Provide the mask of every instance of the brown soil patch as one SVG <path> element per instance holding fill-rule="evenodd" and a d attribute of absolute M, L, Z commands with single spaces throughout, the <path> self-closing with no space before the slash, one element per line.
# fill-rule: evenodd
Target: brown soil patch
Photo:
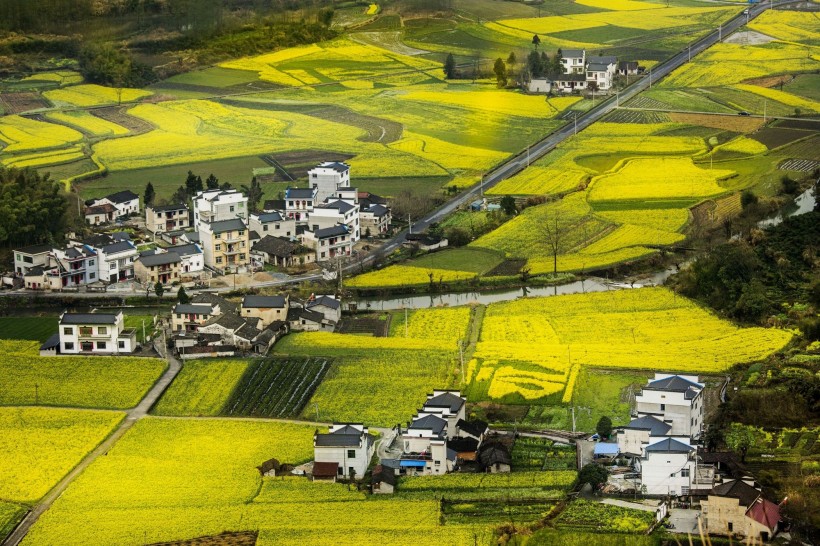
<path fill-rule="evenodd" d="M 134 135 L 146 133 L 154 129 L 152 125 L 146 121 L 126 113 L 126 107 L 112 106 L 114 107 L 97 108 L 89 110 L 92 115 L 119 125 L 131 131 Z"/>
<path fill-rule="evenodd" d="M 683 113 L 669 113 L 670 120 L 674 122 L 726 130 L 741 133 L 749 133 L 758 130 L 763 124 L 763 119 L 746 116 L 727 115 L 688 114 Z"/>
<path fill-rule="evenodd" d="M 258 531 L 245 531 L 241 532 L 227 532 L 217 535 L 205 536 L 183 541 L 176 541 L 160 543 L 154 543 L 148 546 L 255 546 L 258 535 Z"/>
<path fill-rule="evenodd" d="M 755 85 L 766 88 L 772 88 L 784 84 L 784 85 L 790 82 L 794 79 L 793 75 L 787 74 L 785 75 L 773 76 L 749 79 L 742 82 L 748 84 Z"/>
<path fill-rule="evenodd" d="M 777 148 L 806 137 L 810 134 L 803 130 L 777 127 L 767 127 L 749 137 L 767 146 L 770 150 Z"/>
<path fill-rule="evenodd" d="M 21 92 L 17 93 L 0 93 L 0 105 L 6 114 L 16 114 L 27 111 L 49 107 L 50 103 L 38 94 L 31 92 Z"/>

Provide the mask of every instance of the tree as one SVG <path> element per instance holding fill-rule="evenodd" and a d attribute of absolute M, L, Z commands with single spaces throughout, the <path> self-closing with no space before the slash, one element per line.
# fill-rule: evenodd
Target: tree
<path fill-rule="evenodd" d="M 155 198 L 155 191 L 153 186 L 151 182 L 148 182 L 145 188 L 144 197 L 144 206 L 152 206 L 154 202 Z"/>
<path fill-rule="evenodd" d="M 514 215 L 517 211 L 517 207 L 515 199 L 511 195 L 506 195 L 501 199 L 499 204 L 504 212 L 508 215 Z"/>
<path fill-rule="evenodd" d="M 76 218 L 76 205 L 69 212 L 69 202 L 65 194 L 61 194 L 59 185 L 51 180 L 48 175 L 42 176 L 32 169 L 5 169 L 0 165 L 0 245 L 27 245 L 47 242 L 61 238 L 69 221 Z"/>
<path fill-rule="evenodd" d="M 160 282 L 158 280 L 154 286 L 154 291 L 157 296 L 161 298 L 163 296 L 164 292 L 164 287 L 162 283 Z"/>
<path fill-rule="evenodd" d="M 741 462 L 745 464 L 745 460 L 749 447 L 755 444 L 758 437 L 757 430 L 753 427 L 748 426 L 738 423 L 732 423 L 724 435 L 724 439 L 728 448 L 741 454 Z"/>
<path fill-rule="evenodd" d="M 250 212 L 256 212 L 263 195 L 263 191 L 257 178 L 254 175 L 250 185 L 242 185 L 242 189 L 248 199 L 248 207 Z"/>
<path fill-rule="evenodd" d="M 541 78 L 544 74 L 544 68 L 542 64 L 541 58 L 537 51 L 534 50 L 529 53 L 527 58 L 526 67 L 530 74 L 531 78 L 536 79 Z"/>
<path fill-rule="evenodd" d="M 446 78 L 451 79 L 455 78 L 456 74 L 456 65 L 454 57 L 452 53 L 449 53 L 446 58 L 443 69 Z"/>
<path fill-rule="evenodd" d="M 535 49 L 537 49 L 539 46 L 541 42 L 541 41 L 538 35 L 536 34 L 534 34 L 532 39 L 532 43 Z"/>
<path fill-rule="evenodd" d="M 544 223 L 543 228 L 546 244 L 551 256 L 553 257 L 554 265 L 554 275 L 557 275 L 557 258 L 565 249 L 567 235 L 572 227 L 570 222 L 563 212 L 555 210 L 547 214 Z"/>
<path fill-rule="evenodd" d="M 588 483 L 594 488 L 596 488 L 607 481 L 608 477 L 608 473 L 606 469 L 597 463 L 588 463 L 580 470 L 578 477 L 579 483 L 583 484 Z"/>
<path fill-rule="evenodd" d="M 506 62 L 510 67 L 514 67 L 517 63 L 517 58 L 514 51 L 509 54 L 509 55 Z"/>
<path fill-rule="evenodd" d="M 556 76 L 560 75 L 564 73 L 563 56 L 562 49 L 559 48 L 557 51 L 550 64 L 549 71 L 552 75 Z"/>
<path fill-rule="evenodd" d="M 212 173 L 208 176 L 208 177 L 205 182 L 206 184 L 206 188 L 210 190 L 213 189 L 219 189 L 219 181 L 217 177 Z"/>
<path fill-rule="evenodd" d="M 741 204 L 743 211 L 749 207 L 758 203 L 758 198 L 756 194 L 750 190 L 744 190 L 741 194 Z"/>
<path fill-rule="evenodd" d="M 190 298 L 184 288 L 184 287 L 181 286 L 178 291 L 177 294 L 177 298 L 178 302 L 182 304 L 186 304 L 190 303 Z"/>
<path fill-rule="evenodd" d="M 187 176 L 185 184 L 185 190 L 188 196 L 193 196 L 204 189 L 202 180 L 200 176 L 194 174 L 189 169 Z"/>
<path fill-rule="evenodd" d="M 497 58 L 494 64 L 493 70 L 496 76 L 498 86 L 502 87 L 506 86 L 507 82 L 507 77 L 506 66 L 502 58 Z"/>
<path fill-rule="evenodd" d="M 596 425 L 596 431 L 601 439 L 609 438 L 612 432 L 612 423 L 611 419 L 607 416 L 602 416 L 598 421 Z"/>
<path fill-rule="evenodd" d="M 184 186 L 179 186 L 175 191 L 171 198 L 171 203 L 186 203 L 188 199 L 188 195 Z"/>

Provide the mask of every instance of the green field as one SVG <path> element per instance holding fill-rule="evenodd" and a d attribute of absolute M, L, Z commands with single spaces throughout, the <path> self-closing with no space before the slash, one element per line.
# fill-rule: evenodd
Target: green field
<path fill-rule="evenodd" d="M 183 416 L 215 416 L 220 415 L 229 397 L 249 367 L 250 362 L 246 360 L 224 360 L 203 359 L 185 361 L 182 370 L 154 408 L 152 412 L 158 415 Z"/>
<path fill-rule="evenodd" d="M 602 370 L 591 368 L 584 368 L 579 375 L 571 404 L 577 408 L 576 417 L 576 429 L 589 432 L 593 432 L 600 417 L 605 415 L 609 417 L 615 426 L 627 424 L 631 419 L 630 414 L 634 400 L 634 396 L 652 375 L 650 372 L 611 370 Z"/>
<path fill-rule="evenodd" d="M 18 339 L 44 342 L 52 335 L 57 332 L 58 319 L 54 317 L 0 317 L 0 339 Z"/>
<path fill-rule="evenodd" d="M 5 501 L 0 501 L 0 540 L 4 539 L 24 517 L 28 509 L 27 507 L 21 504 Z"/>

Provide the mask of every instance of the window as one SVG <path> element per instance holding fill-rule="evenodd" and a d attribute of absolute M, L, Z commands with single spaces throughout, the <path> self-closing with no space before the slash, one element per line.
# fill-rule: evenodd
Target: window
<path fill-rule="evenodd" d="M 80 326 L 79 331 L 80 336 L 91 336 L 93 332 L 91 327 L 81 327 Z"/>
<path fill-rule="evenodd" d="M 316 173 L 312 173 L 312 178 L 318 178 L 318 175 Z"/>
<path fill-rule="evenodd" d="M 218 251 L 222 250 L 221 249 L 221 244 L 216 244 L 215 246 L 215 250 Z"/>
<path fill-rule="evenodd" d="M 435 460 L 434 462 L 435 466 L 439 466 L 441 465 L 441 461 L 439 460 Z"/>
<path fill-rule="evenodd" d="M 125 342 L 121 340 L 119 341 L 118 342 L 118 348 L 121 349 L 125 349 Z"/>
<path fill-rule="evenodd" d="M 355 458 L 356 456 L 356 451 L 351 449 L 352 450 L 347 450 L 347 457 L 350 458 Z"/>
<path fill-rule="evenodd" d="M 93 260 L 89 260 L 88 265 L 91 266 L 95 265 L 95 261 L 92 259 Z"/>
<path fill-rule="evenodd" d="M 239 237 L 243 237 L 244 235 L 244 231 L 239 231 L 238 234 Z"/>
<path fill-rule="evenodd" d="M 101 350 L 105 350 L 107 346 L 106 342 L 97 342 L 97 348 Z"/>
<path fill-rule="evenodd" d="M 690 471 L 688 468 L 681 470 L 681 477 L 689 477 L 690 475 Z"/>
<path fill-rule="evenodd" d="M 733 522 L 728 522 L 728 530 L 730 533 L 733 532 Z"/>
<path fill-rule="evenodd" d="M 33 258 L 29 256 L 24 256 L 23 258 L 23 262 L 26 263 L 30 264 L 33 263 Z"/>
<path fill-rule="evenodd" d="M 234 212 L 234 207 L 232 204 L 229 208 L 230 212 Z"/>
<path fill-rule="evenodd" d="M 89 278 L 92 279 L 96 278 L 96 274 L 93 272 L 92 271 L 89 275 Z"/>
<path fill-rule="evenodd" d="M 65 334 L 63 335 L 73 335 L 73 328 L 69 327 L 64 327 L 63 333 Z"/>
<path fill-rule="evenodd" d="M 245 254 L 240 252 L 239 257 L 240 260 L 244 260 L 245 258 Z"/>
<path fill-rule="evenodd" d="M 268 231 L 268 227 L 270 227 L 266 224 L 267 225 L 263 225 L 263 231 L 266 232 Z"/>
<path fill-rule="evenodd" d="M 216 258 L 216 262 L 217 264 L 221 264 L 223 260 L 221 256 Z"/>
<path fill-rule="evenodd" d="M 101 335 L 107 335 L 107 327 L 98 327 L 98 334 Z"/>
<path fill-rule="evenodd" d="M 84 351 L 92 351 L 93 349 L 93 343 L 91 342 L 82 342 L 81 345 L 81 350 Z"/>
<path fill-rule="evenodd" d="M 665 404 L 660 404 L 660 409 L 661 411 L 665 411 Z"/>
<path fill-rule="evenodd" d="M 116 263 L 110 263 L 109 269 L 112 270 L 116 269 Z"/>
<path fill-rule="evenodd" d="M 280 229 L 280 225 L 278 224 L 276 224 L 275 227 L 276 230 L 279 230 Z"/>
<path fill-rule="evenodd" d="M 179 314 L 177 314 L 177 319 L 182 319 L 182 314 L 177 313 Z"/>
<path fill-rule="evenodd" d="M 74 350 L 74 343 L 72 342 L 65 342 L 64 345 L 66 351 L 73 350 Z"/>

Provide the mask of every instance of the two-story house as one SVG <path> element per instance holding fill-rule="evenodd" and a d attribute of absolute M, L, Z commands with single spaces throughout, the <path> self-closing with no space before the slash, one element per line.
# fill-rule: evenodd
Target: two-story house
<path fill-rule="evenodd" d="M 272 211 L 255 214 L 251 214 L 249 218 L 249 228 L 259 234 L 261 239 L 269 235 L 279 237 L 295 237 L 296 233 L 296 220 L 287 218 L 285 213 L 278 211 Z"/>
<path fill-rule="evenodd" d="M 779 530 L 781 518 L 780 506 L 764 498 L 752 480 L 730 480 L 713 488 L 705 501 L 701 501 L 701 511 L 703 527 L 706 533 L 746 538 L 751 543 L 765 542 L 771 539 Z"/>
<path fill-rule="evenodd" d="M 301 239 L 302 243 L 315 251 L 316 255 L 316 261 L 326 261 L 339 257 L 351 255 L 354 242 L 346 225 L 334 225 L 336 226 L 314 230 L 305 230 L 301 235 Z"/>
<path fill-rule="evenodd" d="M 124 190 L 106 196 L 102 198 L 91 200 L 85 203 L 90 207 L 100 206 L 107 204 L 113 206 L 115 210 L 115 218 L 120 218 L 139 213 L 139 196 L 130 190 Z"/>
<path fill-rule="evenodd" d="M 82 245 L 52 249 L 49 268 L 45 271 L 50 287 L 56 289 L 80 286 L 98 281 L 98 272 L 97 255 L 95 251 L 87 245 Z"/>
<path fill-rule="evenodd" d="M 25 275 L 29 269 L 36 267 L 45 268 L 49 266 L 52 246 L 44 244 L 42 245 L 34 245 L 18 249 L 14 251 L 14 269 L 17 274 Z"/>
<path fill-rule="evenodd" d="M 208 303 L 199 303 L 201 304 L 190 303 L 186 304 L 178 303 L 173 307 L 171 316 L 172 322 L 172 330 L 175 332 L 196 332 L 201 325 L 203 325 L 213 317 L 220 315 L 221 311 L 218 304 Z"/>
<path fill-rule="evenodd" d="M 158 252 L 152 254 L 140 256 L 135 263 L 135 276 L 141 283 L 154 285 L 158 282 L 164 285 L 180 281 L 180 270 L 181 258 L 176 252 Z"/>
<path fill-rule="evenodd" d="M 190 227 L 189 210 L 186 204 L 170 204 L 168 205 L 158 205 L 145 208 L 146 224 L 146 229 L 151 233 L 156 234 L 186 229 Z"/>
<path fill-rule="evenodd" d="M 104 203 L 91 206 L 85 206 L 84 215 L 86 223 L 90 225 L 97 226 L 106 224 L 112 222 L 117 218 L 118 214 L 116 207 L 109 203 Z"/>
<path fill-rule="evenodd" d="M 337 299 L 327 295 L 321 295 L 317 297 L 312 295 L 305 305 L 305 308 L 312 311 L 321 313 L 327 321 L 329 321 L 335 324 L 341 320 L 341 302 Z"/>
<path fill-rule="evenodd" d="M 240 309 L 240 316 L 243 318 L 257 318 L 261 320 L 261 324 L 260 328 L 264 328 L 276 321 L 286 322 L 289 308 L 289 295 L 281 296 L 272 296 L 246 295 L 243 299 Z"/>
<path fill-rule="evenodd" d="M 236 190 L 227 190 L 213 189 L 199 192 L 193 199 L 194 228 L 199 230 L 201 223 L 212 223 L 239 218 L 246 219 L 248 214 L 248 199 L 244 194 Z"/>
<path fill-rule="evenodd" d="M 97 251 L 99 268 L 98 279 L 110 283 L 114 283 L 131 279 L 135 277 L 134 265 L 138 255 L 138 251 L 135 245 L 129 240 L 120 241 L 93 247 Z"/>
<path fill-rule="evenodd" d="M 389 208 L 381 204 L 373 204 L 366 208 L 359 211 L 362 234 L 366 236 L 373 236 L 388 233 L 390 225 L 392 221 L 392 214 Z"/>
<path fill-rule="evenodd" d="M 641 487 L 649 495 L 669 496 L 688 495 L 693 488 L 696 466 L 696 449 L 690 445 L 685 438 L 667 438 L 645 446 L 643 456 L 637 461 L 636 468 L 641 472 Z"/>
<path fill-rule="evenodd" d="M 316 205 L 320 203 L 318 199 L 318 191 L 315 186 L 310 188 L 287 188 L 285 194 L 285 211 L 287 218 L 298 222 L 307 220 L 309 214 Z"/>
<path fill-rule="evenodd" d="M 675 436 L 687 436 L 697 440 L 701 435 L 704 421 L 704 400 L 703 391 L 704 385 L 698 382 L 697 376 L 679 375 L 656 373 L 654 379 L 649 382 L 635 398 L 635 412 L 637 417 L 652 416 L 672 426 L 668 435 Z"/>
<path fill-rule="evenodd" d="M 200 245 L 204 253 L 205 266 L 220 272 L 231 272 L 248 265 L 250 261 L 250 253 L 249 232 L 243 220 L 239 218 L 235 218 L 211 222 L 201 221 L 199 225 Z"/>
<path fill-rule="evenodd" d="M 369 434 L 369 429 L 360 423 L 334 423 L 329 428 L 329 433 L 314 433 L 314 459 L 316 463 L 336 463 L 338 476 L 349 476 L 354 473 L 356 477 L 363 477 L 369 466 L 375 450 L 375 438 Z"/>
<path fill-rule="evenodd" d="M 167 252 L 173 252 L 179 255 L 180 259 L 180 274 L 183 279 L 192 277 L 204 270 L 204 253 L 198 244 L 194 243 L 190 243 L 167 247 Z"/>
<path fill-rule="evenodd" d="M 564 74 L 583 74 L 585 71 L 587 62 L 585 49 L 567 49 L 561 51 L 561 60 L 563 67 Z"/>
<path fill-rule="evenodd" d="M 317 198 L 318 202 L 323 202 L 335 195 L 338 190 L 350 186 L 350 167 L 346 163 L 340 162 L 324 162 L 308 171 L 308 182 L 311 188 L 317 188 Z"/>
<path fill-rule="evenodd" d="M 589 56 L 586 70 L 587 82 L 588 87 L 594 87 L 603 91 L 607 91 L 612 87 L 614 78 L 617 73 L 618 62 L 616 57 L 612 56 Z"/>
<path fill-rule="evenodd" d="M 457 453 L 447 447 L 448 433 L 448 423 L 446 419 L 434 414 L 418 414 L 402 432 L 401 438 L 403 450 L 399 464 L 401 471 L 412 474 L 443 474 L 453 470 L 456 462 Z"/>
<path fill-rule="evenodd" d="M 104 313 L 66 313 L 60 316 L 58 333 L 59 337 L 58 352 L 62 354 L 125 354 L 132 353 L 136 347 L 136 330 L 132 328 L 125 328 L 122 311 L 116 314 Z"/>
<path fill-rule="evenodd" d="M 432 394 L 427 394 L 427 399 L 419 413 L 420 415 L 425 414 L 437 415 L 447 422 L 447 437 L 452 438 L 457 437 L 457 425 L 459 421 L 465 421 L 466 415 L 466 400 L 459 391 L 435 390 Z"/>
<path fill-rule="evenodd" d="M 354 243 L 359 240 L 360 236 L 359 215 L 359 209 L 358 204 L 340 200 L 334 200 L 327 203 L 317 206 L 309 213 L 308 224 L 311 230 L 315 232 L 320 229 L 333 227 L 338 225 L 342 225 L 346 226 L 351 239 Z"/>

